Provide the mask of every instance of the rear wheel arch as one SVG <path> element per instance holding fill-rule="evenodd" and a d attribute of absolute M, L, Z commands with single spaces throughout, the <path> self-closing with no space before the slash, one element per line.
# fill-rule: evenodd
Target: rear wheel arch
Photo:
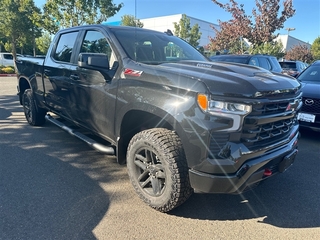
<path fill-rule="evenodd" d="M 22 103 L 26 119 L 30 125 L 35 126 L 39 126 L 44 124 L 45 122 L 45 116 L 47 112 L 46 110 L 38 107 L 34 98 L 34 97 L 33 93 L 31 89 L 27 89 L 23 92 L 22 99 Z"/>
<path fill-rule="evenodd" d="M 20 78 L 19 81 L 19 99 L 21 106 L 22 104 L 22 98 L 24 93 L 26 89 L 30 89 L 31 87 L 30 83 L 29 82 L 26 78 Z"/>

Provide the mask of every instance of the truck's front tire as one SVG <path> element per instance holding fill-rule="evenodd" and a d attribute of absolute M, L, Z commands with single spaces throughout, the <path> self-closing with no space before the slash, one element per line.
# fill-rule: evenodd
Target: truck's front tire
<path fill-rule="evenodd" d="M 167 212 L 171 210 L 185 202 L 193 192 L 189 182 L 188 169 L 185 156 L 180 139 L 174 132 L 166 129 L 158 128 L 143 131 L 135 135 L 131 140 L 128 147 L 127 156 L 127 164 L 128 172 L 131 182 L 141 199 L 150 206 L 155 209 L 162 212 Z"/>
<path fill-rule="evenodd" d="M 45 123 L 45 118 L 46 112 L 44 109 L 38 108 L 36 107 L 33 95 L 31 89 L 26 89 L 22 97 L 22 103 L 26 119 L 30 125 L 35 126 L 39 126 Z"/>

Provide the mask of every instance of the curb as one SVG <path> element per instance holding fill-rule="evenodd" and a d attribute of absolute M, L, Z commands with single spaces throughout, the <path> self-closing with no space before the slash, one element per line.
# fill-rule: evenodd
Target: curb
<path fill-rule="evenodd" d="M 18 75 L 14 74 L 0 74 L 0 77 L 15 77 Z"/>

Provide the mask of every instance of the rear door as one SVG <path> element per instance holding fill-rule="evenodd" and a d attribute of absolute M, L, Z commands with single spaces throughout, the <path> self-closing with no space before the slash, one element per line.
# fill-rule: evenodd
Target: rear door
<path fill-rule="evenodd" d="M 67 32 L 60 35 L 58 40 L 55 45 L 52 49 L 51 54 L 46 56 L 44 68 L 44 74 L 43 81 L 45 93 L 45 97 L 46 103 L 50 106 L 51 110 L 70 119 L 73 117 L 70 114 L 70 90 L 72 78 L 72 74 L 76 67 L 75 60 L 75 56 L 74 52 L 79 31 L 73 31 L 71 32 Z"/>

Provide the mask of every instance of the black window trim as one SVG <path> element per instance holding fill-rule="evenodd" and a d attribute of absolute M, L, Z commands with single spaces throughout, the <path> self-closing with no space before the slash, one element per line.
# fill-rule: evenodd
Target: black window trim
<path fill-rule="evenodd" d="M 73 30 L 75 31 L 66 32 L 62 32 L 59 34 L 59 38 L 56 42 L 55 40 L 55 45 L 53 47 L 51 52 L 50 57 L 53 62 L 58 63 L 71 65 L 75 65 L 78 63 L 75 61 L 76 51 L 77 50 L 79 43 L 78 45 L 79 37 L 81 30 L 77 29 Z M 74 44 L 75 44 L 75 48 L 73 50 L 70 58 L 70 62 L 60 61 L 54 58 L 54 55 L 56 51 L 58 44 L 62 35 L 72 33 L 73 33 L 76 32 L 78 33 Z"/>

